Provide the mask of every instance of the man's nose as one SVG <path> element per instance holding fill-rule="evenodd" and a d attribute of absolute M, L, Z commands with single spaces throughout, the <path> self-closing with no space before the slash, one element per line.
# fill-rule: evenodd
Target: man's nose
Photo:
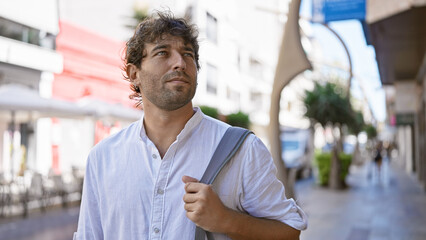
<path fill-rule="evenodd" d="M 180 70 L 182 71 L 186 69 L 186 63 L 183 57 L 180 53 L 176 52 L 175 51 L 172 58 L 173 70 Z"/>

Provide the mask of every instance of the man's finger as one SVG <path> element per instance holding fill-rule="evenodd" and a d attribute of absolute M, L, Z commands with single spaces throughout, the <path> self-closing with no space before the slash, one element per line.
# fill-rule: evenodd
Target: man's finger
<path fill-rule="evenodd" d="M 190 193 L 188 193 L 183 196 L 183 201 L 186 203 L 192 203 L 196 202 L 198 198 L 196 194 Z"/>
<path fill-rule="evenodd" d="M 188 193 L 197 193 L 206 185 L 201 183 L 195 182 L 189 182 L 185 184 L 184 188 L 187 194 Z"/>
<path fill-rule="evenodd" d="M 196 208 L 196 205 L 193 203 L 186 203 L 188 204 L 184 204 L 184 209 L 188 212 L 194 212 Z"/>
<path fill-rule="evenodd" d="M 184 175 L 182 178 L 182 180 L 185 184 L 184 188 L 187 193 L 195 193 L 199 191 L 200 187 L 196 185 L 200 182 L 197 179 L 189 176 Z"/>
<path fill-rule="evenodd" d="M 184 175 L 182 178 L 182 180 L 185 184 L 189 182 L 199 182 L 199 180 L 195 178 L 188 176 Z"/>

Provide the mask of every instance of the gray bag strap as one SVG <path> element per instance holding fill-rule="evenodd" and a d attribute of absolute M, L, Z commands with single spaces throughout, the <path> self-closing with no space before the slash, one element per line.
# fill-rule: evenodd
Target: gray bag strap
<path fill-rule="evenodd" d="M 244 141 L 248 135 L 252 133 L 252 132 L 246 129 L 238 127 L 232 127 L 228 128 L 217 147 L 215 151 L 203 176 L 199 182 L 207 184 L 212 184 L 216 178 L 219 173 L 229 160 L 233 157 Z M 204 231 L 201 227 L 196 227 L 195 240 L 205 240 L 205 235 L 210 240 L 214 239 L 211 233 Z"/>

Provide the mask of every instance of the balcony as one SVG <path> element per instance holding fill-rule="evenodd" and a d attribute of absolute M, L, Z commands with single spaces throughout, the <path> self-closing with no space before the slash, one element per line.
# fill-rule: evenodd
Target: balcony
<path fill-rule="evenodd" d="M 55 51 L 30 44 L 26 43 L 3 37 L 0 37 L 0 62 L 3 62 L 42 71 L 57 73 L 61 73 L 63 69 L 63 57 Z"/>

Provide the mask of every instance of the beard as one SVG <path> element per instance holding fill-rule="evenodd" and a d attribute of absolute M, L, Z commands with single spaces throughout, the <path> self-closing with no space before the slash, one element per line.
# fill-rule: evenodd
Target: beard
<path fill-rule="evenodd" d="M 163 110 L 170 111 L 176 110 L 188 104 L 193 98 L 195 94 L 197 85 L 197 76 L 194 80 L 187 74 L 183 72 L 174 72 L 166 74 L 161 77 L 155 74 L 150 73 L 142 70 L 142 74 L 143 78 L 140 82 L 140 88 L 143 95 L 153 104 L 159 108 Z M 168 83 L 171 79 L 178 77 L 185 79 L 186 83 L 182 84 L 173 85 Z"/>

